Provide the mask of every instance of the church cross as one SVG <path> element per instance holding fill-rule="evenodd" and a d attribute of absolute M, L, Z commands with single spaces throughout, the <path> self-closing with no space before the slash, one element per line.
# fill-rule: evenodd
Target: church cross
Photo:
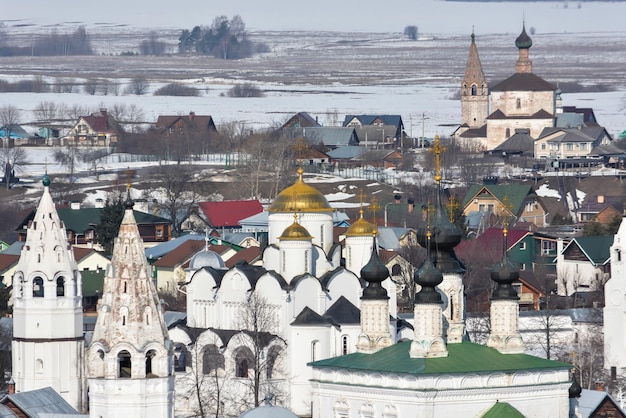
<path fill-rule="evenodd" d="M 441 171 L 441 154 L 446 151 L 446 147 L 441 145 L 439 135 L 435 135 L 434 144 L 430 150 L 432 152 L 435 154 L 435 175 L 434 180 L 439 184 L 442 178 Z"/>
<path fill-rule="evenodd" d="M 301 165 L 304 158 L 305 152 L 309 149 L 309 145 L 307 145 L 302 137 L 299 137 L 296 141 L 296 143 L 292 145 L 292 149 L 296 152 L 297 159 Z"/>
<path fill-rule="evenodd" d="M 456 196 L 451 196 L 446 205 L 445 205 L 448 210 L 448 213 L 450 222 L 454 222 L 454 213 L 456 209 L 460 207 L 460 203 L 458 201 L 455 197 Z"/>

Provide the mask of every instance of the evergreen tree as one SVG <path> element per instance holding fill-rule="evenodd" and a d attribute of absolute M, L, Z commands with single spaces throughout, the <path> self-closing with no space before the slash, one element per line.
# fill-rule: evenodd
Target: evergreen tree
<path fill-rule="evenodd" d="M 106 255 L 111 255 L 115 238 L 118 234 L 120 225 L 124 214 L 124 203 L 121 195 L 118 195 L 117 199 L 113 203 L 107 199 L 107 201 L 101 213 L 100 222 L 95 228 L 96 242 L 102 245 Z"/>

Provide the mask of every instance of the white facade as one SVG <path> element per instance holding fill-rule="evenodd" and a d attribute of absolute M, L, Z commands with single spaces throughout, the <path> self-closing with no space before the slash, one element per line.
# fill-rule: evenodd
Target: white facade
<path fill-rule="evenodd" d="M 164 322 L 158 297 L 154 286 L 150 267 L 145 256 L 142 241 L 132 212 L 132 203 L 127 201 L 126 208 L 118 236 L 115 240 L 111 263 L 106 272 L 102 299 L 98 302 L 98 317 L 87 356 L 88 362 L 90 416 L 96 418 L 136 417 L 140 418 L 163 417 L 174 417 L 174 403 L 173 348 Z"/>
<path fill-rule="evenodd" d="M 613 375 L 613 369 L 618 376 L 626 376 L 626 223 L 623 218 L 610 250 L 611 264 L 611 277 L 605 285 L 604 330 L 604 352 L 605 368 L 610 370 Z"/>
<path fill-rule="evenodd" d="M 44 179 L 44 191 L 33 220 L 29 225 L 26 238 L 17 267 L 13 276 L 14 291 L 13 340 L 12 344 L 13 372 L 17 392 L 33 390 L 50 386 L 78 411 L 84 408 L 85 393 L 83 321 L 82 308 L 82 282 L 73 254 L 67 242 L 66 230 L 59 218 L 49 191 L 49 180 L 46 175 Z"/>

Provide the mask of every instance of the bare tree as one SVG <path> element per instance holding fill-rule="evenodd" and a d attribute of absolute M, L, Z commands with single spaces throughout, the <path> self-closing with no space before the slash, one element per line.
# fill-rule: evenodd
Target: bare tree
<path fill-rule="evenodd" d="M 13 177 L 15 171 L 20 172 L 24 165 L 28 164 L 29 161 L 27 153 L 24 148 L 18 147 L 9 148 L 8 147 L 0 149 L 0 166 L 4 168 L 4 179 L 7 191 L 9 189 L 11 177 Z"/>
<path fill-rule="evenodd" d="M 239 328 L 245 331 L 250 338 L 251 345 L 243 356 L 248 358 L 241 360 L 235 357 L 238 377 L 248 377 L 240 381 L 247 387 L 248 396 L 241 399 L 241 404 L 247 408 L 258 407 L 265 396 L 270 394 L 278 404 L 284 402 L 284 380 L 277 379 L 284 354 L 286 342 L 281 338 L 272 333 L 277 327 L 277 307 L 273 306 L 264 298 L 253 292 L 239 312 L 238 323 Z M 248 371 L 238 369 L 242 366 L 244 360 L 248 366 Z"/>
<path fill-rule="evenodd" d="M 399 275 L 394 275 L 394 268 L 392 268 L 392 277 L 401 282 L 402 291 L 399 298 L 398 305 L 407 312 L 413 312 L 414 298 L 417 291 L 414 276 L 415 272 L 426 258 L 426 250 L 416 242 L 412 242 L 407 245 L 403 245 L 398 252 L 404 261 L 400 267 Z"/>
<path fill-rule="evenodd" d="M 57 103 L 50 101 L 42 101 L 36 105 L 33 111 L 35 117 L 38 122 L 43 123 L 50 123 L 59 117 L 59 107 Z"/>
<path fill-rule="evenodd" d="M 409 39 L 413 40 L 417 40 L 418 36 L 418 27 L 413 25 L 409 25 L 404 28 L 404 35 L 406 35 Z"/>
<path fill-rule="evenodd" d="M 68 182 L 72 184 L 75 180 L 74 175 L 76 169 L 76 165 L 82 160 L 82 154 L 79 148 L 75 146 L 71 145 L 66 146 L 61 148 L 56 148 L 53 152 L 53 157 L 56 162 L 60 164 L 68 170 Z"/>
<path fill-rule="evenodd" d="M 3 146 L 12 146 L 11 133 L 19 124 L 21 117 L 21 112 L 16 106 L 12 105 L 5 105 L 0 108 L 0 124 L 5 133 L 6 142 Z"/>
<path fill-rule="evenodd" d="M 127 91 L 129 94 L 142 95 L 146 94 L 149 88 L 150 84 L 146 77 L 141 76 L 137 76 L 132 79 L 130 83 L 127 87 Z"/>
<path fill-rule="evenodd" d="M 155 175 L 159 185 L 156 189 L 163 198 L 157 201 L 157 207 L 160 211 L 164 212 L 166 217 L 172 222 L 174 236 L 180 236 L 182 222 L 192 213 L 195 205 L 198 201 L 199 197 L 195 190 L 196 180 L 192 166 L 177 164 L 170 165 L 164 164 L 160 164 L 155 170 Z"/>
<path fill-rule="evenodd" d="M 83 89 L 85 93 L 91 95 L 95 95 L 98 91 L 100 87 L 100 80 L 91 78 L 86 80 L 83 85 Z"/>

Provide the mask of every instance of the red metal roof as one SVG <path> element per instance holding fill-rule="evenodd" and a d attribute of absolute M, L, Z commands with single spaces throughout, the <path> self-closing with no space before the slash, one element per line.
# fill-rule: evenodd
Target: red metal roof
<path fill-rule="evenodd" d="M 209 202 L 200 202 L 199 207 L 203 212 L 211 226 L 215 228 L 224 227 L 235 227 L 240 226 L 239 221 L 253 215 L 263 212 L 263 208 L 261 204 L 258 200 L 239 200 L 235 201 Z"/>

